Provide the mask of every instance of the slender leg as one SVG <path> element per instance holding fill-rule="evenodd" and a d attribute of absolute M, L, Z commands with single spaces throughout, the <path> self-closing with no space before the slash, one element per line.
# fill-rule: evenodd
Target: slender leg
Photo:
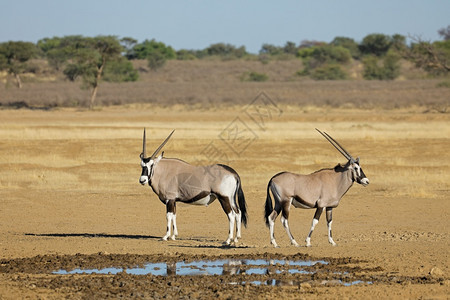
<path fill-rule="evenodd" d="M 282 206 L 281 224 L 282 223 L 286 231 L 289 238 L 290 238 L 291 244 L 298 247 L 299 245 L 295 240 L 290 230 L 288 221 L 289 213 L 291 202 L 283 202 L 286 204 Z"/>
<path fill-rule="evenodd" d="M 276 242 L 274 236 L 274 227 L 275 221 L 278 215 L 278 214 L 274 209 L 271 214 L 268 217 L 269 229 L 270 233 L 270 237 L 271 243 L 274 247 L 278 248 L 279 247 Z"/>
<path fill-rule="evenodd" d="M 225 243 L 228 245 L 230 245 L 232 240 L 236 242 L 237 240 L 238 239 L 233 240 L 233 236 L 235 225 L 235 221 L 236 215 L 234 211 L 232 209 L 231 211 L 228 215 L 229 223 L 229 234 L 228 238 Z"/>
<path fill-rule="evenodd" d="M 326 211 L 327 224 L 328 232 L 328 242 L 334 246 L 338 245 L 334 242 L 334 241 L 332 237 L 332 229 L 331 231 L 332 223 L 332 208 L 328 208 L 327 206 Z"/>
<path fill-rule="evenodd" d="M 175 240 L 175 237 L 178 236 L 178 233 L 176 221 L 176 203 L 174 200 L 174 204 L 173 217 L 172 219 L 173 223 L 173 233 L 171 239 L 174 240 Z"/>
<path fill-rule="evenodd" d="M 317 208 L 313 219 L 312 222 L 311 228 L 309 233 L 306 239 L 306 245 L 307 247 L 311 247 L 311 242 L 310 244 L 311 236 L 312 234 L 316 225 L 318 224 L 319 220 L 324 208 Z"/>
<path fill-rule="evenodd" d="M 168 237 L 169 238 L 172 226 L 172 223 L 174 219 L 175 211 L 175 200 L 168 200 L 166 203 L 166 211 L 167 227 L 166 234 L 162 239 L 162 240 L 167 241 Z M 172 239 L 175 239 L 174 235 L 173 234 Z"/>
<path fill-rule="evenodd" d="M 232 209 L 230 201 L 228 197 L 218 195 L 218 198 L 221 205 L 224 211 L 227 215 L 229 222 L 229 234 L 227 239 L 225 242 L 226 245 L 230 245 L 231 241 L 233 240 L 233 236 L 235 223 L 236 214 Z"/>
<path fill-rule="evenodd" d="M 238 240 L 238 238 L 241 238 L 241 217 L 242 219 L 241 211 L 240 211 L 236 213 L 236 235 L 235 242 L 239 241 Z"/>

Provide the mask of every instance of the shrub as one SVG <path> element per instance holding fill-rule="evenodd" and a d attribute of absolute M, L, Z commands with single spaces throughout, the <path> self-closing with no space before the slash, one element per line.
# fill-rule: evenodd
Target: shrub
<path fill-rule="evenodd" d="M 338 64 L 347 64 L 351 59 L 351 55 L 349 50 L 341 46 L 325 45 L 317 46 L 309 48 L 303 48 L 298 51 L 297 56 L 301 57 L 305 68 L 302 70 L 295 73 L 300 76 L 306 76 L 310 75 L 312 79 L 321 80 L 333 80 L 346 79 L 347 75 Z"/>
<path fill-rule="evenodd" d="M 139 77 L 137 70 L 135 69 L 130 61 L 123 57 L 116 61 L 112 61 L 106 65 L 103 80 L 111 82 L 122 82 L 137 81 Z"/>
<path fill-rule="evenodd" d="M 312 56 L 317 59 L 324 62 L 329 62 L 346 63 L 350 61 L 351 57 L 350 51 L 347 49 L 341 46 L 332 46 L 326 45 L 328 46 L 319 47 L 315 49 Z"/>
<path fill-rule="evenodd" d="M 148 59 L 154 55 L 159 56 L 163 55 L 165 59 L 176 59 L 176 53 L 174 49 L 170 46 L 166 46 L 163 42 L 158 42 L 153 39 L 151 40 L 146 40 L 140 44 L 136 44 L 132 49 L 133 56 L 127 57 L 130 59 Z"/>
<path fill-rule="evenodd" d="M 147 58 L 148 62 L 148 67 L 152 70 L 154 71 L 161 68 L 165 65 L 166 61 L 166 56 L 162 53 L 158 51 L 155 51 Z"/>
<path fill-rule="evenodd" d="M 268 75 L 264 73 L 260 73 L 252 71 L 250 72 L 246 72 L 242 75 L 241 80 L 242 81 L 263 82 L 266 81 L 269 79 Z"/>
<path fill-rule="evenodd" d="M 207 55 L 212 56 L 220 56 L 226 58 L 241 58 L 245 55 L 247 54 L 245 47 L 246 46 L 242 46 L 238 48 L 237 49 L 234 45 L 221 43 L 216 43 L 218 44 L 213 44 L 209 46 L 206 50 Z"/>
<path fill-rule="evenodd" d="M 314 47 L 306 48 L 307 47 L 299 49 L 297 53 L 297 57 L 304 59 L 308 57 L 312 56 L 314 49 Z"/>
<path fill-rule="evenodd" d="M 348 49 L 352 57 L 356 59 L 360 57 L 361 54 L 357 44 L 353 39 L 345 37 L 335 37 L 331 43 L 330 44 L 334 46 L 340 46 L 345 48 Z"/>
<path fill-rule="evenodd" d="M 341 68 L 338 64 L 326 64 L 322 66 L 315 69 L 311 71 L 311 78 L 317 80 L 342 80 L 347 79 L 347 75 Z"/>
<path fill-rule="evenodd" d="M 397 54 L 391 52 L 382 59 L 380 59 L 375 56 L 366 56 L 363 60 L 364 67 L 363 76 L 365 79 L 372 80 L 392 80 L 399 76 L 400 71 L 399 58 Z"/>
<path fill-rule="evenodd" d="M 176 56 L 177 60 L 194 60 L 197 58 L 194 50 L 190 50 L 182 49 L 176 52 L 177 58 Z"/>
<path fill-rule="evenodd" d="M 266 44 L 263 44 L 259 52 L 261 54 L 265 54 L 273 56 L 274 55 L 278 55 L 282 53 L 283 53 L 283 49 L 280 47 L 270 44 L 264 43 Z"/>
<path fill-rule="evenodd" d="M 386 35 L 382 34 L 370 34 L 365 37 L 359 46 L 360 51 L 364 54 L 369 55 L 382 56 L 386 54 L 392 45 L 393 43 L 392 38 Z"/>

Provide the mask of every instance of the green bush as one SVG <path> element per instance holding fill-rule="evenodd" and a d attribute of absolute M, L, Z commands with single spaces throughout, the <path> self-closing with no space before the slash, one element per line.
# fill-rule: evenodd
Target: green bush
<path fill-rule="evenodd" d="M 358 45 L 353 39 L 345 37 L 335 37 L 331 43 L 330 44 L 330 45 L 343 47 L 349 50 L 350 53 L 353 58 L 358 59 L 361 55 Z"/>
<path fill-rule="evenodd" d="M 150 69 L 154 71 L 161 68 L 165 65 L 166 61 L 167 60 L 165 55 L 162 53 L 158 51 L 155 51 L 147 58 L 148 62 L 148 66 Z"/>
<path fill-rule="evenodd" d="M 364 68 L 363 75 L 364 79 L 371 80 L 392 80 L 398 77 L 400 73 L 399 56 L 393 52 L 389 52 L 385 57 L 381 59 L 374 56 L 366 56 L 363 60 Z"/>
<path fill-rule="evenodd" d="M 299 49 L 297 53 L 297 57 L 299 57 L 303 59 L 307 58 L 311 56 L 313 56 L 312 55 L 314 51 L 314 47 L 306 48 L 307 47 Z"/>
<path fill-rule="evenodd" d="M 247 54 L 245 46 L 243 46 L 236 48 L 234 45 L 221 43 L 216 43 L 218 44 L 213 44 L 206 48 L 206 52 L 208 56 L 219 56 L 225 58 L 241 58 Z"/>
<path fill-rule="evenodd" d="M 374 55 L 379 57 L 384 55 L 388 52 L 392 45 L 393 41 L 391 37 L 387 35 L 381 34 L 370 34 L 363 38 L 363 41 L 360 43 L 359 48 L 362 53 L 366 55 Z"/>
<path fill-rule="evenodd" d="M 335 63 L 333 62 L 342 63 L 346 63 L 350 61 L 351 55 L 349 50 L 341 46 L 334 46 L 327 45 L 319 47 L 315 47 L 311 56 L 314 59 L 321 63 Z"/>
<path fill-rule="evenodd" d="M 266 81 L 269 79 L 268 75 L 264 73 L 260 73 L 252 71 L 250 72 L 246 72 L 242 75 L 241 80 L 242 81 L 263 82 Z"/>
<path fill-rule="evenodd" d="M 182 49 L 176 52 L 177 57 L 177 60 L 194 60 L 197 58 L 196 53 L 194 50 L 190 50 Z"/>
<path fill-rule="evenodd" d="M 157 56 L 164 56 L 165 59 L 176 59 L 176 53 L 174 49 L 170 46 L 166 46 L 163 42 L 158 42 L 153 39 L 151 40 L 146 40 L 143 42 L 134 46 L 131 53 L 134 55 L 127 58 L 132 59 L 148 59 L 155 54 Z"/>
<path fill-rule="evenodd" d="M 103 80 L 110 82 L 124 82 L 137 81 L 139 77 L 139 72 L 135 69 L 130 61 L 123 57 L 116 61 L 112 61 L 107 64 L 105 68 L 104 73 Z"/>
<path fill-rule="evenodd" d="M 276 55 L 283 53 L 283 49 L 280 47 L 270 44 L 264 43 L 266 44 L 263 44 L 259 52 L 261 54 L 265 54 L 273 56 Z"/>
<path fill-rule="evenodd" d="M 338 64 L 326 64 L 322 66 L 317 68 L 316 68 L 310 72 L 310 75 L 312 79 L 319 80 L 342 80 L 347 79 L 347 75 L 341 68 Z"/>

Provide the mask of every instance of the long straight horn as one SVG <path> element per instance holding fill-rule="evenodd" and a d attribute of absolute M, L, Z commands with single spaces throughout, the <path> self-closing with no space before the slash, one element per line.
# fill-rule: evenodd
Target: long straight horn
<path fill-rule="evenodd" d="M 143 138 L 143 150 L 142 155 L 145 159 L 146 155 L 146 131 L 144 127 Z"/>
<path fill-rule="evenodd" d="M 339 151 L 346 159 L 350 160 L 354 160 L 352 156 L 335 140 L 329 135 L 325 132 L 321 132 L 319 129 L 315 128 L 319 133 L 323 136 Z"/>
<path fill-rule="evenodd" d="M 171 133 L 164 141 L 155 151 L 152 155 L 151 158 L 152 159 L 154 158 L 167 142 L 170 138 L 174 132 L 175 131 L 174 129 Z"/>

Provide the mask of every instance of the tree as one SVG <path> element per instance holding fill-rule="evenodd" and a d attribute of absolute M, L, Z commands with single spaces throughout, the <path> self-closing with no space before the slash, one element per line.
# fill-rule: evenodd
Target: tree
<path fill-rule="evenodd" d="M 399 76 L 400 68 L 399 63 L 400 57 L 395 51 L 391 51 L 382 58 L 380 58 L 374 55 L 368 55 L 363 59 L 364 69 L 363 73 L 363 77 L 368 80 L 392 80 Z"/>
<path fill-rule="evenodd" d="M 192 50 L 183 49 L 176 51 L 177 59 L 178 60 L 193 60 L 197 58 L 197 55 L 196 50 Z"/>
<path fill-rule="evenodd" d="M 130 59 L 149 59 L 153 54 L 157 53 L 157 55 L 163 55 L 165 59 L 176 59 L 176 53 L 174 49 L 170 46 L 166 46 L 163 42 L 159 42 L 154 39 L 151 40 L 145 40 L 144 42 L 134 45 L 133 50 L 133 56 L 127 57 Z"/>
<path fill-rule="evenodd" d="M 346 37 L 335 37 L 331 43 L 330 44 L 330 45 L 343 47 L 349 50 L 352 57 L 356 59 L 360 57 L 361 54 L 357 44 L 353 39 Z"/>
<path fill-rule="evenodd" d="M 263 44 L 259 52 L 261 54 L 274 55 L 278 55 L 282 53 L 283 51 L 283 49 L 274 45 L 265 43 L 266 44 Z"/>
<path fill-rule="evenodd" d="M 0 69 L 6 69 L 8 73 L 13 75 L 15 77 L 18 89 L 22 87 L 22 81 L 20 75 L 25 71 L 26 67 L 26 62 L 35 56 L 37 52 L 36 47 L 33 43 L 29 42 L 17 41 L 11 41 L 4 43 L 0 44 Z"/>
<path fill-rule="evenodd" d="M 388 51 L 392 45 L 392 40 L 389 36 L 382 34 L 370 34 L 363 38 L 363 41 L 360 43 L 359 48 L 362 54 L 367 55 L 374 55 L 379 57 L 385 55 Z"/>
<path fill-rule="evenodd" d="M 154 51 L 151 55 L 149 55 L 147 59 L 148 61 L 148 67 L 152 70 L 154 71 L 159 69 L 163 67 L 165 65 L 166 61 L 167 60 L 165 55 L 160 50 L 156 50 L 158 51 Z"/>
<path fill-rule="evenodd" d="M 104 81 L 113 82 L 124 82 L 137 81 L 139 77 L 138 71 L 134 68 L 132 64 L 129 60 L 122 56 L 118 59 L 110 62 L 105 66 L 103 78 Z"/>
<path fill-rule="evenodd" d="M 450 40 L 450 26 L 449 24 L 446 28 L 441 28 L 439 31 L 438 29 L 438 34 L 446 41 Z"/>
<path fill-rule="evenodd" d="M 392 37 L 392 48 L 400 52 L 405 50 L 407 46 L 406 41 L 406 37 L 402 35 L 398 34 L 394 34 Z"/>
<path fill-rule="evenodd" d="M 137 40 L 133 38 L 129 37 L 125 37 L 121 39 L 120 42 L 123 47 L 125 52 L 124 55 L 129 59 L 133 59 L 135 56 L 134 47 L 137 43 Z"/>
<path fill-rule="evenodd" d="M 62 44 L 65 44 L 72 57 L 72 58 L 65 68 L 64 73 L 68 79 L 73 81 L 78 77 L 82 77 L 84 83 L 92 89 L 89 105 L 90 109 L 92 109 L 94 105 L 100 81 L 103 75 L 104 69 L 108 63 L 120 60 L 123 49 L 118 40 L 115 36 L 100 36 L 93 38 L 85 38 L 77 36 L 75 37 L 67 37 Z"/>
<path fill-rule="evenodd" d="M 67 48 L 62 46 L 62 43 L 66 42 L 64 38 L 54 37 L 52 38 L 46 38 L 42 39 L 37 42 L 37 47 L 41 50 L 42 54 L 47 60 L 50 66 L 52 66 L 55 70 L 59 71 L 70 57 L 70 53 Z"/>
<path fill-rule="evenodd" d="M 206 50 L 207 54 L 210 56 L 220 56 L 224 58 L 240 58 L 247 54 L 245 47 L 246 46 L 242 46 L 237 48 L 233 45 L 231 44 L 219 43 L 218 43 L 210 45 Z"/>
<path fill-rule="evenodd" d="M 295 43 L 288 40 L 283 48 L 283 52 L 287 54 L 291 54 L 296 55 L 298 50 L 298 49 Z"/>
<path fill-rule="evenodd" d="M 438 31 L 439 35 L 445 39 L 442 41 L 437 41 L 433 43 L 424 41 L 420 38 L 416 36 L 408 36 L 413 42 L 410 48 L 406 48 L 402 53 L 403 57 L 415 63 L 416 66 L 430 73 L 437 75 L 442 74 L 446 75 L 450 70 L 450 39 L 448 39 L 450 34 L 450 25 L 446 28 L 443 28 Z"/>
<path fill-rule="evenodd" d="M 298 53 L 298 56 L 302 58 L 305 67 L 303 71 L 297 73 L 302 76 L 307 75 L 311 75 L 311 77 L 318 80 L 331 79 L 346 79 L 347 77 L 344 71 L 340 68 L 339 64 L 347 64 L 351 59 L 351 55 L 349 50 L 341 46 L 325 45 L 320 46 L 315 46 L 311 48 L 301 48 Z"/>

